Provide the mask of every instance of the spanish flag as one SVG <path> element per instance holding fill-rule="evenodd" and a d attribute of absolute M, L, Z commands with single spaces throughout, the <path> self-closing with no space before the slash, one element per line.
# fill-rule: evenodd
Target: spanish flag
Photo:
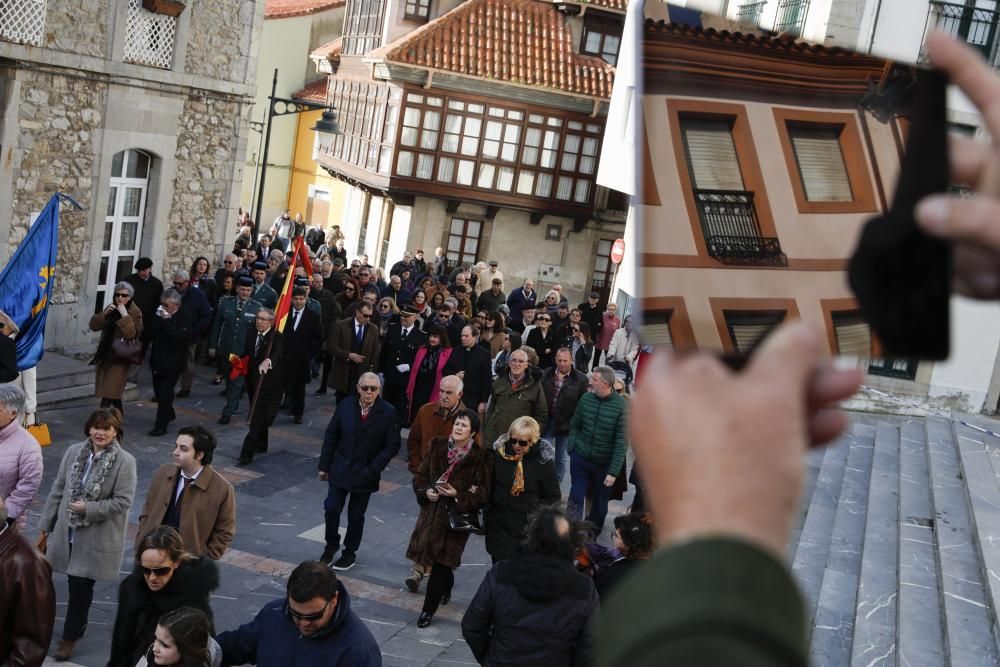
<path fill-rule="evenodd" d="M 282 334 L 289 312 L 295 276 L 295 267 L 302 266 L 305 270 L 308 277 L 312 272 L 312 267 L 308 249 L 302 237 L 298 236 L 294 240 L 294 248 L 292 257 L 285 280 L 275 311 L 275 320 L 277 324 L 277 331 Z"/>

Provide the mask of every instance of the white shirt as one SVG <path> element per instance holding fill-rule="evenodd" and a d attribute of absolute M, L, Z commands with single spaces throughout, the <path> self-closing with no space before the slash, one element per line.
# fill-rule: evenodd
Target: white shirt
<path fill-rule="evenodd" d="M 189 486 L 193 484 L 204 469 L 202 466 L 197 472 L 192 475 L 188 476 L 179 470 L 180 478 L 190 479 Z M 181 490 L 185 488 L 182 480 L 176 486 L 174 502 L 176 503 L 181 494 Z"/>

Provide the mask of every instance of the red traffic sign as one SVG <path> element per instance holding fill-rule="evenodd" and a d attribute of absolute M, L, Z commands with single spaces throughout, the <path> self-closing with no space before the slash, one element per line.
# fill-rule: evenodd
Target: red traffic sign
<path fill-rule="evenodd" d="M 615 264 L 619 264 L 623 260 L 625 252 L 625 245 L 623 239 L 620 238 L 615 240 L 611 248 L 610 257 L 611 261 Z"/>

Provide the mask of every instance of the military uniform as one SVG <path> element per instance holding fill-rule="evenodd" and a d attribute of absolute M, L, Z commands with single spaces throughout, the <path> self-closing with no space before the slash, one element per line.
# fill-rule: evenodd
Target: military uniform
<path fill-rule="evenodd" d="M 278 295 L 272 287 L 268 285 L 265 278 L 265 282 L 260 285 L 254 285 L 254 290 L 250 299 L 257 301 L 261 306 L 272 310 L 276 307 L 278 299 Z"/>
<path fill-rule="evenodd" d="M 262 305 L 253 298 L 240 305 L 237 296 L 225 296 L 219 301 L 218 312 L 213 325 L 210 337 L 211 346 L 224 361 L 220 368 L 225 369 L 226 391 L 227 402 L 222 415 L 231 417 L 237 411 L 244 386 L 245 378 L 241 376 L 234 380 L 229 379 L 228 371 L 230 367 L 228 360 L 230 353 L 240 353 L 243 349 L 248 331 L 255 329 L 255 318 Z"/>

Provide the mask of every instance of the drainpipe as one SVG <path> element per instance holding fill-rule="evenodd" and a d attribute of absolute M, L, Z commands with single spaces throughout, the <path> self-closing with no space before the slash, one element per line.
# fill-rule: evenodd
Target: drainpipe
<path fill-rule="evenodd" d="M 876 32 L 881 10 L 883 0 L 875 0 L 875 10 L 870 31 L 866 40 L 867 44 L 866 43 L 865 53 L 871 54 L 873 47 L 875 34 Z"/>

